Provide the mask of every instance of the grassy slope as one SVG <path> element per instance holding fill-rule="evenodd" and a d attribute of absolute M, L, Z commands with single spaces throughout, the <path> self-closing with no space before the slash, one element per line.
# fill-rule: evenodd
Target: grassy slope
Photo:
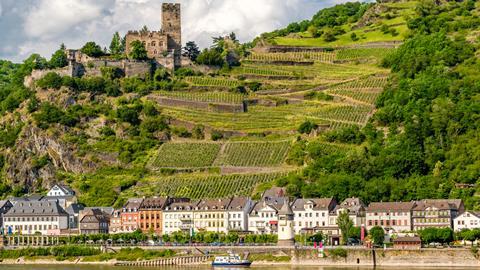
<path fill-rule="evenodd" d="M 412 16 L 414 13 L 414 9 L 417 3 L 416 1 L 409 1 L 411 2 L 397 3 L 385 3 L 384 5 L 394 10 L 398 11 L 398 17 L 390 19 L 383 18 L 371 25 L 356 29 L 354 28 L 354 24 L 345 25 L 343 28 L 347 33 L 337 36 L 337 41 L 329 42 L 324 41 L 323 38 L 312 38 L 309 33 L 301 33 L 302 38 L 277 37 L 275 40 L 278 45 L 295 46 L 324 46 L 328 47 L 345 46 L 372 42 L 395 41 L 400 41 L 404 39 L 404 37 L 408 30 L 404 16 Z M 380 23 L 390 26 L 392 26 L 398 33 L 397 37 L 390 34 L 385 34 L 380 31 Z M 352 33 L 354 33 L 361 39 L 355 42 L 351 38 Z M 382 16 L 386 16 L 386 12 L 379 15 Z"/>

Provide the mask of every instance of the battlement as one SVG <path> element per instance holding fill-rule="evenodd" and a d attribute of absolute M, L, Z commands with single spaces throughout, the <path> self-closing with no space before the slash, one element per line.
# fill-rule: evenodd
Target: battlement
<path fill-rule="evenodd" d="M 128 35 L 143 37 L 149 37 L 162 36 L 166 34 L 165 31 L 163 31 L 162 29 L 157 31 L 152 31 L 144 32 L 135 30 L 131 30 L 127 32 L 127 36 Z"/>
<path fill-rule="evenodd" d="M 172 3 L 163 3 L 162 6 L 162 11 L 176 12 L 180 12 L 181 6 L 180 8 L 180 4 Z"/>

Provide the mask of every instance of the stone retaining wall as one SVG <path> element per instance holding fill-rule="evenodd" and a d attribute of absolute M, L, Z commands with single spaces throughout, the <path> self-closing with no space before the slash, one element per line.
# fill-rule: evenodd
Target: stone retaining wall
<path fill-rule="evenodd" d="M 247 111 L 247 107 L 246 103 L 233 104 L 215 103 L 202 102 L 176 99 L 160 96 L 154 95 L 156 96 L 150 95 L 149 99 L 154 101 L 161 105 L 167 106 L 178 107 L 185 107 L 193 109 L 201 109 L 209 111 L 217 112 L 236 113 L 242 113 Z"/>

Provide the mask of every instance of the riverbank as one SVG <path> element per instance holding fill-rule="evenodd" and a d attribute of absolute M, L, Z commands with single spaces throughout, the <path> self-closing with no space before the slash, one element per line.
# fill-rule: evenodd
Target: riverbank
<path fill-rule="evenodd" d="M 280 249 L 265 250 L 250 253 L 251 257 L 259 259 L 254 261 L 252 266 L 327 266 L 348 267 L 352 266 L 371 267 L 375 266 L 380 267 L 453 267 L 480 268 L 480 253 L 468 248 L 448 249 L 430 249 L 412 250 L 378 249 L 374 250 L 366 249 L 346 249 L 341 252 L 334 252 L 327 249 L 323 258 L 319 250 L 309 249 L 286 249 Z M 115 259 L 102 261 L 89 261 L 93 258 L 84 257 L 71 258 L 59 261 L 54 257 L 46 258 L 34 258 L 4 259 L 0 265 L 87 265 L 108 265 L 112 266 L 120 262 L 124 262 Z M 194 265 L 202 264 L 208 265 L 209 261 L 205 263 L 198 263 Z"/>

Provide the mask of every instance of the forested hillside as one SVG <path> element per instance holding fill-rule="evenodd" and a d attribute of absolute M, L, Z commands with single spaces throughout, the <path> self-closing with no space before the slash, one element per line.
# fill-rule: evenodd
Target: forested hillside
<path fill-rule="evenodd" d="M 339 198 L 358 196 L 368 201 L 409 200 L 427 198 L 463 198 L 469 208 L 479 208 L 480 150 L 480 101 L 480 62 L 478 50 L 480 40 L 478 30 L 480 24 L 478 3 L 472 1 L 444 3 L 437 5 L 432 1 L 421 1 L 416 9 L 416 16 L 408 19 L 409 34 L 403 45 L 394 53 L 384 59 L 383 65 L 392 70 L 388 85 L 376 102 L 377 111 L 367 126 L 360 130 L 341 130 L 336 134 L 329 135 L 331 141 L 356 143 L 362 147 L 346 152 L 325 152 L 321 145 L 314 142 L 308 143 L 303 152 L 312 161 L 301 175 L 278 182 L 289 187 L 290 192 L 307 196 L 333 196 Z M 299 142 L 298 147 L 303 148 L 304 142 Z"/>

